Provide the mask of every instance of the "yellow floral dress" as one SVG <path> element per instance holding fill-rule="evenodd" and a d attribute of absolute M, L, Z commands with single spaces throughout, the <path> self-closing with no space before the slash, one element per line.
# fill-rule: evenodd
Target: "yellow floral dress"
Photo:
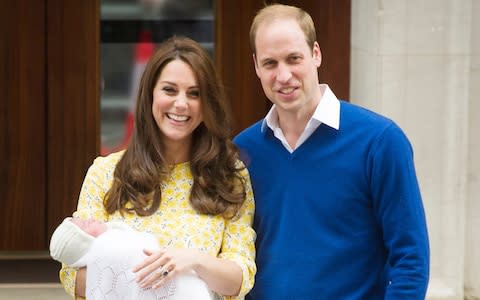
<path fill-rule="evenodd" d="M 149 232 L 157 236 L 160 247 L 193 248 L 201 250 L 219 258 L 226 259 L 236 262 L 241 268 L 243 272 L 243 280 L 239 297 L 224 297 L 224 299 L 241 299 L 253 286 L 256 271 L 254 242 L 256 236 L 252 226 L 254 210 L 254 203 L 252 190 L 247 169 L 240 171 L 246 180 L 246 199 L 240 211 L 240 217 L 229 221 L 221 216 L 213 216 L 198 214 L 189 203 L 189 195 L 193 180 L 188 161 L 175 166 L 170 176 L 162 185 L 162 197 L 159 209 L 151 216 L 141 217 L 134 214 L 126 214 L 122 217 L 118 211 L 111 215 L 104 210 L 103 199 L 112 183 L 115 166 L 123 154 L 123 150 L 105 157 L 98 157 L 88 171 L 81 189 L 77 210 L 73 215 L 84 219 L 89 218 L 105 221 L 122 221 L 139 231 Z M 76 269 L 63 265 L 60 271 L 60 280 L 66 291 L 74 297 Z"/>

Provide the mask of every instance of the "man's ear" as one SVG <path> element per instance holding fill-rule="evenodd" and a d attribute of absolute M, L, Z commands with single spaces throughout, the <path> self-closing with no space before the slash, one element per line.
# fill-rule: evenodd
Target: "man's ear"
<path fill-rule="evenodd" d="M 317 68 L 320 67 L 322 59 L 321 51 L 318 42 L 314 42 L 313 48 L 312 50 L 312 54 L 315 64 Z"/>
<path fill-rule="evenodd" d="M 259 69 L 257 61 L 256 56 L 255 54 L 252 54 L 252 57 L 254 62 L 255 70 L 257 77 L 261 77 L 259 75 Z"/>

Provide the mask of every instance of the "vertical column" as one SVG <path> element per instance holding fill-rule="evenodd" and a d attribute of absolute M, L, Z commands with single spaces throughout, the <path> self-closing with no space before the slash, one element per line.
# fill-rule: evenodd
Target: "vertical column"
<path fill-rule="evenodd" d="M 471 50 L 470 79 L 469 116 L 469 144 L 468 149 L 469 153 L 468 166 L 468 197 L 466 213 L 466 218 L 467 222 L 466 227 L 465 294 L 468 299 L 473 299 L 480 298 L 480 250 L 480 236 L 477 229 L 480 228 L 480 158 L 478 154 L 480 153 L 480 119 L 478 115 L 480 111 L 480 11 L 480 1 L 472 1 L 471 13 L 472 13 Z"/>

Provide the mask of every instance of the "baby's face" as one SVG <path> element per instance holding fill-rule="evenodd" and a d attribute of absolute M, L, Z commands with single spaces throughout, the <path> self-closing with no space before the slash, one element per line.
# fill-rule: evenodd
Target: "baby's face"
<path fill-rule="evenodd" d="M 95 237 L 96 237 L 103 233 L 107 230 L 107 225 L 104 223 L 93 219 L 89 219 L 85 220 L 77 218 L 72 218 L 71 221 L 73 223 L 80 227 L 83 231 Z"/>

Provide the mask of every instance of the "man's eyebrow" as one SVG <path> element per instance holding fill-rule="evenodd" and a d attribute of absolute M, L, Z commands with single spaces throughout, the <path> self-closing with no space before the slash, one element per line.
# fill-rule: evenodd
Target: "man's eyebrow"
<path fill-rule="evenodd" d="M 290 53 L 286 56 L 288 57 L 295 56 L 303 56 L 303 53 L 302 52 L 294 51 Z"/>

